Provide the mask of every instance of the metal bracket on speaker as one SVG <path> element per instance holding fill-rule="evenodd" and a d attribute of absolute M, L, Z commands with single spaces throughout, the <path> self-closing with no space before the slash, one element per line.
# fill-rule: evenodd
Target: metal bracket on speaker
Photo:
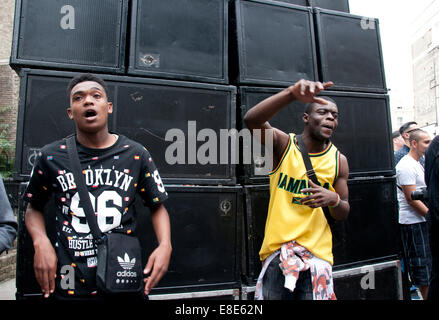
<path fill-rule="evenodd" d="M 160 66 L 160 55 L 158 54 L 152 54 L 149 53 L 145 54 L 140 54 L 140 58 L 139 58 L 143 65 L 147 67 L 154 67 L 159 68 Z"/>
<path fill-rule="evenodd" d="M 229 216 L 229 211 L 231 210 L 232 206 L 232 204 L 230 200 L 224 199 L 226 200 L 222 200 L 220 204 L 220 209 L 222 212 L 221 216 Z"/>

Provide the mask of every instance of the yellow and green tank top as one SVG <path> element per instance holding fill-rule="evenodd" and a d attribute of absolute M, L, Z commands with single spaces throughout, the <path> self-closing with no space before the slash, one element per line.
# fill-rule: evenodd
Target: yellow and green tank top
<path fill-rule="evenodd" d="M 294 134 L 290 134 L 288 145 L 278 165 L 270 174 L 270 200 L 266 223 L 264 240 L 260 252 L 260 259 L 264 260 L 285 243 L 294 240 L 300 245 L 307 249 L 316 256 L 333 264 L 332 243 L 332 234 L 321 207 L 314 209 L 301 204 L 297 200 L 308 195 L 300 193 L 301 189 L 308 188 L 309 184 L 303 159 Z M 340 155 L 338 149 L 330 142 L 326 149 L 318 153 L 308 153 L 320 184 L 325 188 L 334 191 L 333 185 L 339 173 Z"/>

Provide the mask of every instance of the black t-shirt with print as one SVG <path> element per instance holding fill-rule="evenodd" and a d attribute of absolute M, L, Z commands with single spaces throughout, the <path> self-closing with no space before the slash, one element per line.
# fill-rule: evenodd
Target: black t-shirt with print
<path fill-rule="evenodd" d="M 79 205 L 79 198 L 70 164 L 65 140 L 60 140 L 47 145 L 42 148 L 36 160 L 24 198 L 35 208 L 43 212 L 44 207 L 52 196 L 54 199 L 54 207 L 47 210 L 54 210 L 55 218 L 56 240 L 54 244 L 58 260 L 58 268 L 56 280 L 56 290 L 58 294 L 69 296 L 84 296 L 96 294 L 96 278 L 97 250 L 83 210 Z M 102 232 L 123 232 L 131 235 L 134 226 L 134 203 L 136 194 L 141 197 L 145 205 L 151 207 L 161 203 L 166 200 L 168 196 L 156 167 L 149 153 L 146 148 L 120 134 L 115 144 L 109 148 L 101 149 L 91 149 L 81 145 L 77 142 L 78 153 L 85 180 L 96 215 L 99 227 Z M 69 271 L 74 270 L 74 287 L 67 282 L 61 283 L 60 269 L 64 267 L 63 274 L 68 275 Z"/>

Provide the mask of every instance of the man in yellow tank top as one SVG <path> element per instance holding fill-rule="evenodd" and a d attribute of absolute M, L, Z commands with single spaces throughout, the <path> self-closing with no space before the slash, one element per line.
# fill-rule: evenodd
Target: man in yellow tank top
<path fill-rule="evenodd" d="M 266 223 L 264 240 L 260 252 L 260 258 L 264 265 L 257 286 L 256 298 L 261 299 L 335 299 L 332 280 L 332 233 L 322 208 L 329 207 L 331 217 L 336 220 L 345 220 L 349 213 L 348 191 L 347 182 L 349 175 L 349 169 L 346 157 L 329 141 L 338 125 L 338 107 L 332 99 L 325 97 L 317 97 L 318 93 L 334 84 L 330 82 L 324 83 L 301 80 L 295 84 L 264 100 L 245 113 L 244 121 L 250 130 L 262 129 L 261 142 L 265 144 L 265 130 L 272 130 L 273 142 L 273 169 L 270 174 L 270 201 Z M 307 104 L 303 117 L 304 126 L 302 137 L 320 185 L 315 184 L 308 179 L 303 159 L 295 134 L 288 134 L 270 125 L 268 121 L 278 112 L 296 99 Z"/>

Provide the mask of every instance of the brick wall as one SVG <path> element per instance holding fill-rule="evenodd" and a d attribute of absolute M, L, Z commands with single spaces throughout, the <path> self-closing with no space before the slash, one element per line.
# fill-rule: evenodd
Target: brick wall
<path fill-rule="evenodd" d="M 9 250 L 8 253 L 5 252 L 0 255 L 0 282 L 11 279 L 14 279 L 16 274 L 16 249 L 12 249 L 14 250 Z"/>
<path fill-rule="evenodd" d="M 17 116 L 19 87 L 19 79 L 17 75 L 9 66 L 13 34 L 13 28 L 15 4 L 15 0 L 2 0 L 2 8 L 0 11 L 0 93 L 0 107 L 12 107 L 12 110 L 1 114 L 0 122 L 10 124 L 8 136 L 8 140 L 15 145 Z"/>
<path fill-rule="evenodd" d="M 9 65 L 0 65 L 0 107 L 12 107 L 12 109 L 6 112 L 2 112 L 0 119 L 1 123 L 6 123 L 10 125 L 8 131 L 8 141 L 12 142 L 15 146 L 16 133 L 17 121 L 19 93 L 19 78 L 15 71 L 11 69 Z"/>

